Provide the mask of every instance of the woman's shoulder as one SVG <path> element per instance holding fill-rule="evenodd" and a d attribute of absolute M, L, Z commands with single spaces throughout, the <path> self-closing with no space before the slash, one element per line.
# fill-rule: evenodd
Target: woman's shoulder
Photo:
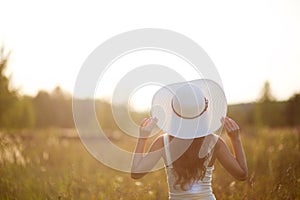
<path fill-rule="evenodd" d="M 153 142 L 153 146 L 155 150 L 158 150 L 164 147 L 164 140 L 165 134 L 160 134 L 162 135 L 157 136 L 155 140 Z"/>
<path fill-rule="evenodd" d="M 222 151 L 226 148 L 228 148 L 223 138 L 221 137 L 219 137 L 216 143 L 215 148 L 215 152 Z"/>

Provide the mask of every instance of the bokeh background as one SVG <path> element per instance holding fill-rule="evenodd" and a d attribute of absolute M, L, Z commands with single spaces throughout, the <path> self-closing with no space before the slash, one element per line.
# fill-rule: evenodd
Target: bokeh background
<path fill-rule="evenodd" d="M 236 120 L 240 125 L 249 169 L 249 179 L 245 182 L 239 182 L 232 178 L 217 162 L 213 183 L 214 192 L 218 199 L 300 199 L 300 78 L 300 2 L 295 0 L 259 1 L 191 1 L 187 2 L 173 1 L 111 1 L 107 2 L 87 1 L 1 1 L 0 27 L 0 199 L 167 199 L 167 189 L 166 178 L 163 170 L 156 171 L 139 180 L 132 180 L 129 174 L 116 171 L 103 165 L 87 152 L 77 135 L 72 114 L 72 93 L 77 75 L 83 62 L 96 47 L 113 36 L 126 31 L 146 27 L 169 29 L 183 34 L 195 41 L 205 50 L 214 62 L 220 74 L 228 101 L 228 115 Z M 117 81 L 130 67 L 154 61 L 158 64 L 165 62 L 165 57 L 145 53 L 132 57 L 130 62 L 125 59 L 109 73 L 102 84 L 106 85 L 105 90 L 95 92 L 95 102 L 97 117 L 108 138 L 115 144 L 128 151 L 133 151 L 136 139 L 127 135 L 117 126 L 111 111 L 111 96 Z M 132 118 L 138 124 L 141 119 L 149 115 L 150 99 L 157 88 L 145 87 L 134 93 L 131 103 L 122 103 L 116 108 L 120 114 L 126 112 L 128 107 Z M 169 63 L 176 63 L 172 66 L 176 72 L 180 66 L 175 58 L 170 58 Z"/>

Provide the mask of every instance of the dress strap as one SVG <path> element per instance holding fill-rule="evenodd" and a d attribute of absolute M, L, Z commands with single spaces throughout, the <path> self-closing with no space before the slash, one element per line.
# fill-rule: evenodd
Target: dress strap
<path fill-rule="evenodd" d="M 172 168 L 173 167 L 172 164 L 170 155 L 169 146 L 169 139 L 168 134 L 164 134 L 164 146 L 166 158 L 166 167 Z"/>
<path fill-rule="evenodd" d="M 217 135 L 214 134 L 210 134 L 212 135 L 205 136 L 204 140 L 201 146 L 199 153 L 199 158 L 205 158 L 204 164 L 204 168 L 205 167 L 207 168 L 210 162 L 213 155 L 215 145 L 217 142 L 219 138 Z"/>
<path fill-rule="evenodd" d="M 212 149 L 208 154 L 206 160 L 204 162 L 204 166 L 207 168 L 211 160 L 213 153 L 214 149 Z"/>

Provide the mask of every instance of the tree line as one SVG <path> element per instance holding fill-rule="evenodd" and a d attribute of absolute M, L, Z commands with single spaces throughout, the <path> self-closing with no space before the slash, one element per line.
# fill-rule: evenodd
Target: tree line
<path fill-rule="evenodd" d="M 248 103 L 244 104 L 230 105 L 228 110 L 228 114 L 238 121 L 240 125 L 244 126 L 265 127 L 300 127 L 300 93 L 296 93 L 289 98 L 288 100 L 284 101 L 277 101 L 273 96 L 271 92 L 270 82 L 266 81 L 263 87 L 261 96 L 256 102 Z"/>
<path fill-rule="evenodd" d="M 9 58 L 9 54 L 2 48 L 0 51 L 0 129 L 11 128 L 23 129 L 24 128 L 47 128 L 51 127 L 70 128 L 75 128 L 74 124 L 72 110 L 72 100 L 71 95 L 65 92 L 60 87 L 56 87 L 52 92 L 41 91 L 35 96 L 20 95 L 18 91 L 12 88 L 10 84 L 10 77 L 5 74 Z M 228 115 L 237 120 L 241 126 L 248 126 L 291 127 L 300 125 L 300 93 L 296 93 L 286 101 L 277 101 L 271 94 L 270 84 L 267 81 L 263 87 L 262 94 L 258 101 L 252 103 L 232 105 L 228 106 Z M 114 120 L 110 105 L 107 101 L 95 100 L 95 106 L 98 120 L 103 128 L 112 129 L 117 129 L 118 127 Z M 149 114 L 147 113 L 139 113 L 131 111 L 131 115 L 137 123 L 139 119 Z M 120 106 L 118 112 L 127 112 L 126 106 Z"/>

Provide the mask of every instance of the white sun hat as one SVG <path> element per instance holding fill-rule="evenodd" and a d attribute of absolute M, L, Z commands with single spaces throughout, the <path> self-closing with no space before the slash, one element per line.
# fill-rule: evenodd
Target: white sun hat
<path fill-rule="evenodd" d="M 206 136 L 217 131 L 222 127 L 221 118 L 226 116 L 227 110 L 227 104 L 226 97 L 223 90 L 220 85 L 213 81 L 208 79 L 198 79 L 192 81 L 177 83 L 164 86 L 155 93 L 152 100 L 151 112 L 151 116 L 158 118 L 157 126 L 165 132 L 177 138 L 188 139 L 196 138 Z"/>

